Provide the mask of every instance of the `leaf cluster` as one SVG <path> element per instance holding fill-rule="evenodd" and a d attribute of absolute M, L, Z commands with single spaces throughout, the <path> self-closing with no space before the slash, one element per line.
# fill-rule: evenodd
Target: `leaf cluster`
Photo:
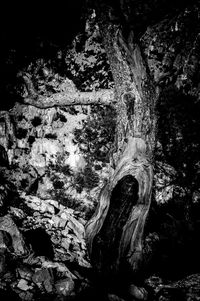
<path fill-rule="evenodd" d="M 101 106 L 95 107 L 94 105 L 91 109 L 91 113 L 86 120 L 82 121 L 82 129 L 74 129 L 74 143 L 77 143 L 81 151 L 85 154 L 87 154 L 86 160 L 91 162 L 94 161 L 100 161 L 105 163 L 109 163 L 109 152 L 112 144 L 114 140 L 114 136 L 116 124 L 116 112 L 112 107 L 106 106 L 107 107 Z"/>

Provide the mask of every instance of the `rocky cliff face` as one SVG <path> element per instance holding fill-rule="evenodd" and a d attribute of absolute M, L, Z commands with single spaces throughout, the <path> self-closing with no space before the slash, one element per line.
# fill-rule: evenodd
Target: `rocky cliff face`
<path fill-rule="evenodd" d="M 22 300 L 37 300 L 61 298 L 67 296 L 72 296 L 80 290 L 82 286 L 87 287 L 89 282 L 85 273 L 89 276 L 91 268 L 87 254 L 84 236 L 84 226 L 87 219 L 91 216 L 97 203 L 97 196 L 108 175 L 109 161 L 108 153 L 112 142 L 114 124 L 108 120 L 114 115 L 114 109 L 101 107 L 99 111 L 93 106 L 54 106 L 50 108 L 42 109 L 16 102 L 10 110 L 0 112 L 0 205 L 1 209 L 0 226 L 0 296 L 18 298 Z M 77 36 L 69 50 L 65 53 L 65 66 L 80 90 L 85 91 L 113 84 L 109 77 L 105 57 L 105 53 L 99 41 L 98 28 L 93 28 L 87 23 L 87 38 L 82 35 Z M 77 89 L 72 81 L 64 75 L 59 75 L 51 69 L 51 65 L 41 59 L 37 59 L 27 66 L 22 72 L 30 75 L 36 91 L 46 97 L 58 91 L 73 92 Z M 22 96 L 26 97 L 27 87 L 23 81 L 21 86 Z M 56 58 L 59 63 L 59 57 L 64 55 L 58 51 Z"/>

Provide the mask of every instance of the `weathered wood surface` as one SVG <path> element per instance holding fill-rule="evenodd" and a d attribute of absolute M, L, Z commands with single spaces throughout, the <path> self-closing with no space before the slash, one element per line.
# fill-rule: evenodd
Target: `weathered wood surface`
<path fill-rule="evenodd" d="M 18 77 L 22 79 L 24 83 L 26 94 L 20 99 L 23 104 L 31 105 L 43 109 L 59 106 L 82 105 L 90 105 L 94 104 L 97 105 L 102 104 L 107 105 L 111 105 L 115 103 L 114 93 L 113 89 L 101 89 L 97 91 L 82 92 L 77 89 L 72 81 L 66 78 L 66 83 L 63 84 L 63 88 L 59 92 L 55 92 L 50 95 L 43 95 L 38 92 L 34 85 L 31 75 L 25 72 L 19 72 Z"/>
<path fill-rule="evenodd" d="M 103 90 L 88 92 L 82 92 L 78 91 L 74 92 L 63 92 L 55 93 L 48 97 L 39 95 L 35 97 L 35 98 L 31 96 L 23 98 L 23 103 L 25 104 L 34 106 L 43 109 L 59 106 L 81 105 L 90 105 L 94 104 L 98 105 L 100 104 L 109 105 L 113 103 L 114 103 L 114 94 L 113 90 L 109 89 L 101 89 Z"/>
<path fill-rule="evenodd" d="M 94 215 L 90 221 L 86 224 L 86 239 L 92 264 L 106 284 L 117 286 L 129 285 L 135 282 L 137 273 L 143 264 L 143 235 L 146 218 L 150 207 L 153 176 L 152 162 L 153 162 L 156 133 L 156 123 L 155 106 L 158 95 L 154 86 L 149 76 L 142 54 L 140 46 L 134 38 L 134 34 L 130 32 L 128 38 L 124 38 L 120 25 L 111 21 L 109 11 L 103 3 L 101 7 L 97 7 L 97 13 L 99 17 L 99 25 L 103 39 L 103 42 L 111 69 L 115 86 L 116 110 L 117 110 L 116 149 L 113 154 L 114 161 L 116 168 L 113 174 L 109 179 L 107 184 L 102 190 L 100 194 L 98 206 Z"/>
<path fill-rule="evenodd" d="M 98 206 L 94 215 L 86 226 L 86 239 L 90 256 L 93 264 L 101 275 L 103 275 L 107 278 L 125 274 L 131 270 L 133 273 L 139 269 L 142 258 L 142 242 L 144 226 L 150 204 L 153 174 L 151 165 L 146 156 L 146 146 L 144 141 L 140 138 L 136 138 L 130 137 L 114 172 L 106 186 L 102 189 Z"/>

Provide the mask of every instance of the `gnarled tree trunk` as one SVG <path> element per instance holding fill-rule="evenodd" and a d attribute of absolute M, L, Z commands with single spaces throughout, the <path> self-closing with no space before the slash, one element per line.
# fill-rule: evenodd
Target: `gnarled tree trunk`
<path fill-rule="evenodd" d="M 101 190 L 99 204 L 94 215 L 86 226 L 86 238 L 92 263 L 104 280 L 108 281 L 120 279 L 127 281 L 134 281 L 133 275 L 140 269 L 140 264 L 143 260 L 143 232 L 146 219 L 149 210 L 151 199 L 153 172 L 152 164 L 155 141 L 156 124 L 155 105 L 157 97 L 155 89 L 148 76 L 145 64 L 142 57 L 139 45 L 134 42 L 132 31 L 126 41 L 123 37 L 120 27 L 112 23 L 106 13 L 107 10 L 102 8 L 100 13 L 100 17 L 101 22 L 99 23 L 106 51 L 110 64 L 115 84 L 115 94 L 118 117 L 116 136 L 117 149 L 113 155 L 116 167 L 106 186 Z M 104 15 L 101 14 L 104 10 Z"/>
<path fill-rule="evenodd" d="M 150 204 L 153 173 L 151 164 L 146 154 L 146 146 L 144 140 L 140 138 L 129 137 L 127 145 L 121 157 L 113 174 L 106 185 L 101 192 L 98 207 L 94 215 L 87 225 L 86 230 L 89 251 L 92 261 L 96 266 L 98 271 L 103 274 L 106 279 L 111 277 L 116 278 L 121 274 L 125 274 L 129 271 L 135 272 L 140 266 L 142 259 L 142 238 L 144 225 Z"/>

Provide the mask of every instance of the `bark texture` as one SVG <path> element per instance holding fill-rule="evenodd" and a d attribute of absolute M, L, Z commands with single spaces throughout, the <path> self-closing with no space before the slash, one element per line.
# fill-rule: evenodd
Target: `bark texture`
<path fill-rule="evenodd" d="M 109 282 L 112 278 L 130 281 L 134 281 L 133 275 L 140 270 L 143 259 L 143 232 L 146 219 L 150 207 L 153 173 L 152 162 L 155 143 L 156 124 L 155 105 L 157 98 L 156 90 L 148 75 L 146 66 L 142 56 L 139 44 L 134 41 L 133 34 L 131 30 L 126 40 L 122 33 L 121 27 L 110 21 L 109 15 L 101 14 L 103 7 L 99 12 L 101 20 L 99 24 L 102 34 L 106 51 L 115 83 L 115 94 L 118 117 L 116 136 L 116 147 L 114 157 L 116 168 L 108 183 L 103 189 L 100 195 L 100 201 L 95 214 L 86 226 L 86 235 L 89 251 L 93 265 L 96 267 L 98 272 Z"/>
<path fill-rule="evenodd" d="M 114 95 L 114 91 L 111 89 L 103 89 L 96 91 L 88 92 L 84 92 L 78 91 L 73 82 L 69 80 L 69 85 L 65 87 L 64 91 L 56 92 L 58 93 L 53 93 L 49 96 L 47 95 L 43 95 L 39 94 L 34 86 L 33 81 L 31 78 L 30 74 L 19 72 L 18 77 L 23 79 L 27 95 L 22 98 L 22 102 L 25 104 L 34 106 L 43 109 L 59 106 L 82 105 L 89 105 L 96 104 L 111 105 L 115 103 Z"/>
<path fill-rule="evenodd" d="M 104 1 L 104 5 L 96 7 L 105 48 L 108 57 L 115 85 L 115 94 L 118 117 L 116 136 L 116 147 L 113 154 L 116 168 L 108 183 L 103 189 L 100 195 L 100 202 L 95 214 L 86 226 L 86 236 L 92 263 L 109 283 L 114 274 L 123 281 L 125 275 L 132 275 L 140 269 L 143 255 L 143 230 L 150 205 L 153 173 L 154 152 L 156 139 L 157 126 L 156 105 L 165 101 L 174 103 L 177 95 L 183 99 L 188 98 L 188 103 L 193 98 L 199 101 L 199 33 L 199 2 L 186 6 L 177 2 L 171 8 L 166 0 L 160 4 L 156 1 L 135 1 L 124 0 L 115 2 Z M 136 277 L 130 277 L 130 281 L 135 281 Z"/>
<path fill-rule="evenodd" d="M 63 92 L 53 94 L 49 97 L 42 96 L 38 96 L 34 98 L 32 97 L 27 97 L 23 99 L 23 103 L 25 104 L 34 106 L 43 109 L 59 106 L 81 105 L 101 104 L 108 105 L 114 103 L 114 95 L 113 91 L 109 89 L 108 89 L 103 90 L 90 92 L 79 92 L 79 91 L 71 93 Z"/>
<path fill-rule="evenodd" d="M 94 215 L 87 225 L 86 230 L 89 251 L 91 255 L 91 258 L 97 268 L 97 270 L 107 277 L 117 277 L 119 274 L 127 272 L 125 266 L 130 270 L 130 266 L 133 273 L 137 271 L 142 260 L 142 237 L 146 216 L 148 212 L 150 204 L 153 173 L 151 164 L 146 155 L 146 146 L 143 139 L 130 137 L 126 147 L 119 161 L 116 169 L 106 185 L 101 192 L 98 207 Z"/>

